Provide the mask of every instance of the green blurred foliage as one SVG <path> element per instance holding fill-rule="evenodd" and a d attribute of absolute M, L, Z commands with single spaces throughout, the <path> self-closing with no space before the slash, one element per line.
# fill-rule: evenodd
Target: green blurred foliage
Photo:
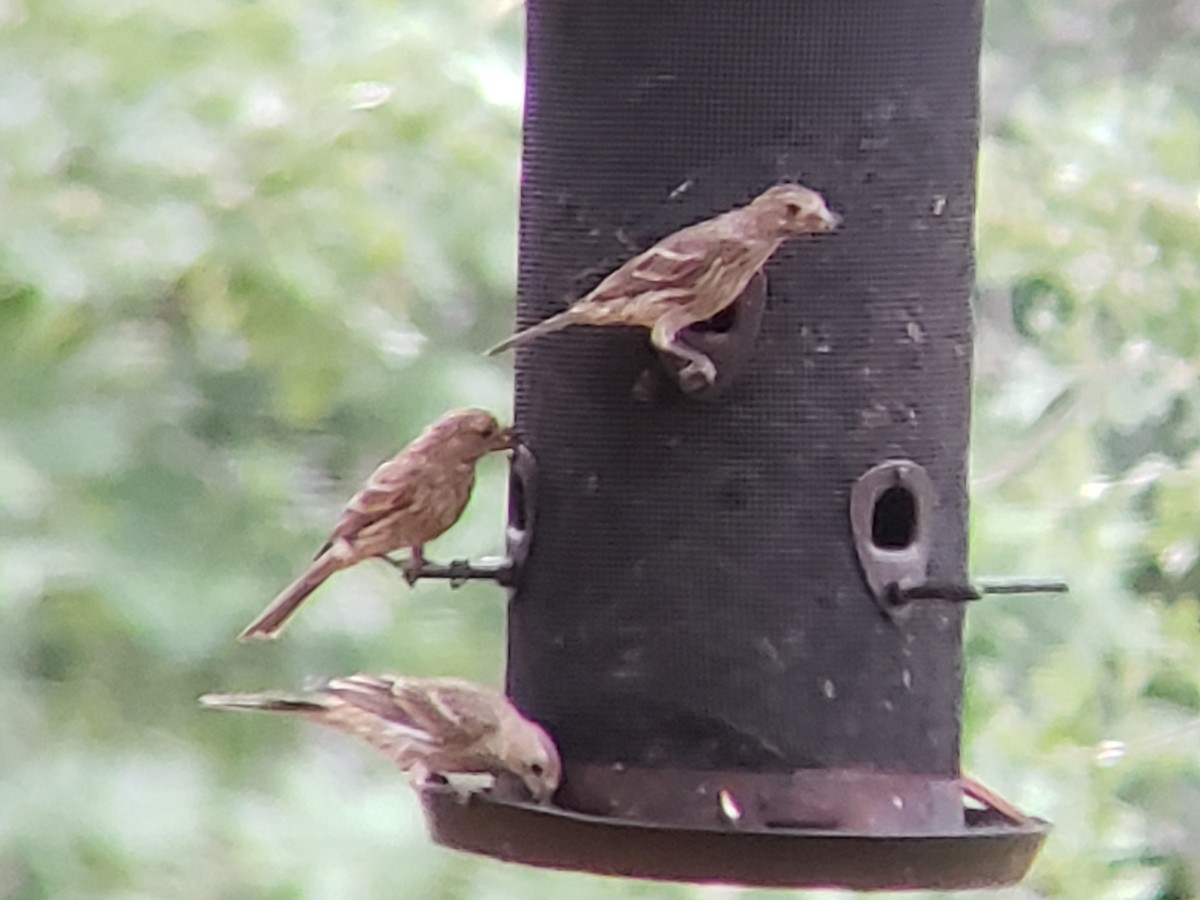
<path fill-rule="evenodd" d="M 984 129 L 981 159 L 972 533 L 973 566 L 977 572 L 1065 573 L 1074 588 L 1068 597 L 983 603 L 968 616 L 967 766 L 1020 804 L 1056 822 L 1055 831 L 1031 877 L 1013 896 L 1179 900 L 1200 895 L 1200 515 L 1200 390 L 1200 11 L 1192 3 L 1101 0 L 1040 2 L 990 4 L 984 58 Z"/>
<path fill-rule="evenodd" d="M 476 353 L 510 325 L 521 89 L 520 11 L 502 0 L 191 0 L 0 0 L 0 634 L 0 898 L 314 898 L 753 897 L 759 892 L 621 882 L 515 868 L 431 848 L 410 792 L 384 761 L 340 738 L 294 722 L 203 713 L 190 700 L 206 690 L 296 685 L 312 674 L 391 668 L 499 680 L 504 610 L 483 587 L 396 589 L 394 572 L 365 566 L 335 578 L 277 646 L 240 647 L 229 639 L 314 548 L 350 487 L 443 408 L 470 402 L 507 412 L 507 372 Z M 1029 880 L 1008 896 L 1178 900 L 1200 894 L 1200 394 L 1200 11 L 1185 0 L 1016 0 L 990 5 L 985 48 L 972 543 L 977 574 L 1063 573 L 1075 588 L 1067 598 L 989 600 L 970 614 L 965 758 L 972 773 L 1058 826 Z M 435 546 L 440 557 L 500 550 L 502 465 L 490 462 L 465 521 Z"/>

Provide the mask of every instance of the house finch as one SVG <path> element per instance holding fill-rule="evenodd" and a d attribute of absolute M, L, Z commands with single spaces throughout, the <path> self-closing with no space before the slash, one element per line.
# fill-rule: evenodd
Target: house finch
<path fill-rule="evenodd" d="M 650 329 L 653 345 L 687 361 L 709 385 L 716 381 L 716 367 L 706 355 L 678 339 L 679 332 L 690 325 L 710 319 L 732 304 L 783 242 L 794 235 L 830 232 L 841 220 L 828 209 L 822 195 L 797 183 L 771 186 L 747 205 L 734 209 L 671 234 L 646 251 L 630 259 L 567 310 L 510 337 L 488 351 L 490 355 L 572 325 L 633 325 Z"/>
<path fill-rule="evenodd" d="M 449 412 L 427 428 L 401 452 L 375 470 L 364 487 L 349 502 L 328 539 L 306 571 L 288 587 L 241 633 L 240 639 L 272 637 L 301 602 L 336 571 L 405 547 L 412 554 L 404 569 L 411 582 L 423 563 L 423 545 L 446 531 L 461 516 L 473 487 L 476 462 L 490 451 L 509 449 L 515 444 L 512 429 L 502 428 L 491 414 L 477 408 Z"/>
<path fill-rule="evenodd" d="M 461 679 L 359 674 L 330 680 L 315 690 L 299 695 L 282 693 L 210 694 L 199 698 L 202 705 L 213 708 L 290 712 L 307 716 L 323 724 L 357 736 L 384 754 L 409 775 L 410 781 L 418 787 L 450 774 L 514 774 L 522 780 L 535 800 L 543 802 L 553 794 L 561 780 L 561 763 L 554 742 L 540 726 L 525 718 L 500 692 Z"/>

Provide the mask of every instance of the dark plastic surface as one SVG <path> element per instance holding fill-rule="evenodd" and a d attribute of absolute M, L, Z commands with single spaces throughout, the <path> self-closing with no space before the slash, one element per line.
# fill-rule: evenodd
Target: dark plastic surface
<path fill-rule="evenodd" d="M 861 890 L 935 889 L 952 890 L 1001 886 L 1016 883 L 1024 876 L 1050 828 L 1045 822 L 1032 818 L 1019 825 L 998 820 L 949 833 L 906 836 L 790 829 L 753 832 L 734 827 L 672 828 L 531 806 L 497 802 L 476 796 L 464 801 L 447 792 L 425 791 L 422 800 L 431 834 L 439 844 L 512 862 L 630 877 L 777 887 L 842 887 Z"/>

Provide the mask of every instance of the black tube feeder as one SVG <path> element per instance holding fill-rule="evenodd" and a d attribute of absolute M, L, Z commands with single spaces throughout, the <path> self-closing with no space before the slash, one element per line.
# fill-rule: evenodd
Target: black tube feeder
<path fill-rule="evenodd" d="M 555 313 L 621 260 L 673 230 L 746 201 L 773 182 L 796 179 L 822 192 L 845 223 L 836 234 L 786 243 L 727 319 L 687 335 L 718 362 L 718 383 L 698 390 L 635 329 L 571 328 L 519 348 L 515 421 L 526 447 L 513 473 L 507 689 L 516 704 L 553 734 L 564 757 L 565 780 L 551 807 L 533 807 L 498 789 L 464 803 L 436 788 L 422 794 L 431 831 L 440 844 L 537 865 L 648 877 L 770 885 L 948 889 L 1006 884 L 1023 877 L 1048 827 L 998 799 L 967 806 L 959 756 L 963 601 L 980 592 L 966 581 L 966 470 L 972 342 L 969 312 L 981 5 L 959 0 L 743 0 L 737 3 L 528 0 L 528 76 L 521 211 L 518 319 L 523 326 Z"/>

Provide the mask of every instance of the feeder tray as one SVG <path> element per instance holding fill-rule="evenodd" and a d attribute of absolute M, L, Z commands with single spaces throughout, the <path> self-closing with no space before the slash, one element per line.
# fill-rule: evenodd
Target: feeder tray
<path fill-rule="evenodd" d="M 746 829 L 731 824 L 694 827 L 662 825 L 500 800 L 477 794 L 464 801 L 450 789 L 433 788 L 422 791 L 422 802 L 430 834 L 442 846 L 492 857 L 503 861 L 614 876 L 796 888 L 835 887 L 862 890 L 934 889 L 957 890 L 1012 885 L 1024 877 L 1048 832 L 1049 824 L 1034 817 L 1016 825 L 991 809 L 966 811 L 964 827 L 941 832 L 889 833 L 793 828 Z"/>

